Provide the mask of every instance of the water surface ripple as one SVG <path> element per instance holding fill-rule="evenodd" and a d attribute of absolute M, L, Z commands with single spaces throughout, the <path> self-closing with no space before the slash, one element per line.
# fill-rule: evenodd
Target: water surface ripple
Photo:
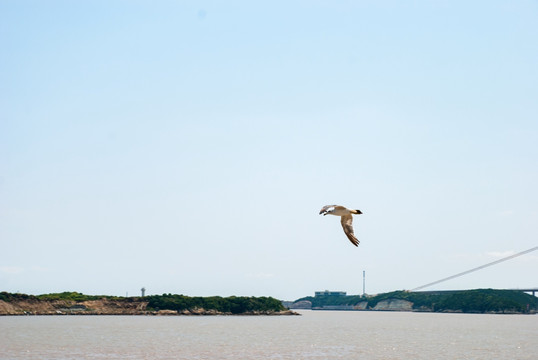
<path fill-rule="evenodd" d="M 303 316 L 63 316 L 0 316 L 0 359 L 366 359 L 485 359 L 536 359 L 538 352 L 538 315 L 490 315 L 383 312 L 303 311 Z"/>

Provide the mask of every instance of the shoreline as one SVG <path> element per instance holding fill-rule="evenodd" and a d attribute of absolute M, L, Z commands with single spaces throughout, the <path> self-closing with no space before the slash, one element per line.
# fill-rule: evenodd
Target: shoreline
<path fill-rule="evenodd" d="M 3 297 L 0 301 L 0 316 L 28 316 L 32 315 L 53 316 L 85 316 L 108 315 L 157 316 L 278 316 L 301 315 L 294 311 L 283 307 L 279 301 L 274 299 L 236 298 L 229 300 L 221 298 L 221 304 L 216 306 L 210 303 L 205 304 L 195 303 L 180 306 L 176 303 L 161 303 L 157 305 L 152 305 L 150 297 L 119 298 L 113 297 L 86 296 L 81 294 L 68 293 L 66 298 L 60 298 L 56 296 L 46 299 L 31 295 L 0 293 Z M 258 303 L 233 308 L 234 301 L 246 303 L 250 300 L 259 300 Z M 272 301 L 272 306 L 268 305 L 262 301 Z"/>

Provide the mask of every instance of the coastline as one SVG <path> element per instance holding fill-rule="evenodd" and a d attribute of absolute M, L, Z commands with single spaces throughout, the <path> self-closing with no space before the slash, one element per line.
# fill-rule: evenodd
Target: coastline
<path fill-rule="evenodd" d="M 520 291 L 514 290 L 484 289 L 473 289 L 473 290 L 421 292 L 397 291 L 370 296 L 329 296 L 318 296 L 301 298 L 286 305 L 291 309 L 310 309 L 316 311 L 336 310 L 341 311 L 379 311 L 412 312 L 458 313 L 485 314 L 536 314 L 538 310 L 538 298 Z"/>
<path fill-rule="evenodd" d="M 215 309 L 206 309 L 202 307 L 195 306 L 191 308 L 179 309 L 155 309 L 150 307 L 146 298 L 139 297 L 129 298 L 113 298 L 103 297 L 98 299 L 84 300 L 57 299 L 53 300 L 41 299 L 37 297 L 33 296 L 18 294 L 11 294 L 0 300 L 0 316 L 48 315 L 87 315 L 122 315 L 157 316 L 206 316 L 211 315 L 232 316 L 274 316 L 301 315 L 291 310 L 282 307 L 277 309 L 249 309 L 240 312 L 222 311 Z"/>

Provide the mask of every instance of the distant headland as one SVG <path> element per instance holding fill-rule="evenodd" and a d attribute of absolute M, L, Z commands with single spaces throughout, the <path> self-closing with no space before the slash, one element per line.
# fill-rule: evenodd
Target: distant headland
<path fill-rule="evenodd" d="M 538 297 L 516 290 L 476 289 L 472 290 L 452 291 L 427 291 L 421 292 L 397 291 L 371 296 L 365 295 L 348 296 L 341 292 L 319 292 L 313 297 L 306 297 L 290 302 L 286 302 L 285 306 L 292 309 L 333 310 L 395 311 L 435 312 L 456 313 L 480 313 L 503 314 L 536 314 L 538 307 Z"/>
<path fill-rule="evenodd" d="M 77 292 L 68 292 L 40 295 L 30 295 L 15 293 L 0 292 L 0 315 L 296 315 L 298 314 L 285 308 L 280 300 L 269 297 L 196 297 L 168 294 L 139 297 L 124 297 L 85 295 Z"/>
<path fill-rule="evenodd" d="M 100 295 L 86 295 L 76 292 L 68 292 L 40 295 L 29 295 L 17 293 L 0 292 L 0 315 L 298 315 L 294 309 L 372 311 L 402 311 L 425 312 L 506 314 L 536 314 L 538 310 L 538 297 L 515 290 L 475 289 L 477 290 L 416 292 L 398 291 L 374 295 L 347 295 L 343 292 L 319 292 L 313 297 L 306 297 L 293 301 L 284 302 L 271 297 L 191 297 L 183 295 L 168 294 L 133 297 L 123 297 Z"/>

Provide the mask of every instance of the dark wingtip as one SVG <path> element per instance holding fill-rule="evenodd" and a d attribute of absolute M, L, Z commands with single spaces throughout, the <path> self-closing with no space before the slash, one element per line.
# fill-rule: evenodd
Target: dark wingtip
<path fill-rule="evenodd" d="M 363 214 L 362 211 L 358 210 L 356 210 L 357 212 L 357 214 Z"/>

